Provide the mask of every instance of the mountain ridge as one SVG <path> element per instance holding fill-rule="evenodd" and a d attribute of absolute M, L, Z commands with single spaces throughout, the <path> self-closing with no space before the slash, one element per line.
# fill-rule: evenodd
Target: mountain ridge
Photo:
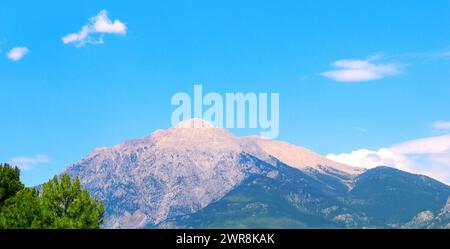
<path fill-rule="evenodd" d="M 325 216 L 320 212 L 328 212 L 341 220 L 355 220 L 340 226 L 352 225 L 357 226 L 367 225 L 363 220 L 367 215 L 362 210 L 353 210 L 352 204 L 343 201 L 358 183 L 357 178 L 372 171 L 353 167 L 332 161 L 308 149 L 283 142 L 267 140 L 255 137 L 236 137 L 226 129 L 217 128 L 203 120 L 193 119 L 184 122 L 166 130 L 159 130 L 144 138 L 129 140 L 112 147 L 96 149 L 84 159 L 66 168 L 65 172 L 74 177 L 79 177 L 81 182 L 88 190 L 106 201 L 106 209 L 105 226 L 111 228 L 136 228 L 162 226 L 175 218 L 192 215 L 220 201 L 226 196 L 248 183 L 249 179 L 258 179 L 281 187 L 284 199 L 296 200 L 297 205 L 305 205 L 302 209 L 311 217 L 336 223 Z M 284 209 L 293 203 L 285 202 Z M 445 195 L 447 190 L 438 189 Z"/>

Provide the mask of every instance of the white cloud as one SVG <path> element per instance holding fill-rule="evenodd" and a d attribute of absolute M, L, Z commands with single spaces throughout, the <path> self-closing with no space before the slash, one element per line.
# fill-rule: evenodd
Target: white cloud
<path fill-rule="evenodd" d="M 367 59 L 361 60 L 340 60 L 336 61 L 332 64 L 336 69 L 334 70 L 323 72 L 322 75 L 333 80 L 344 82 L 358 82 L 376 80 L 391 76 L 399 73 L 399 69 L 398 65 L 391 63 L 376 63 L 373 61 L 379 60 L 381 56 L 374 56 Z"/>
<path fill-rule="evenodd" d="M 106 10 L 101 10 L 99 14 L 91 19 L 91 23 L 93 23 L 94 31 L 94 32 L 101 33 L 106 33 L 125 34 L 126 32 L 126 25 L 119 20 L 115 19 L 113 23 L 109 18 L 108 18 Z"/>
<path fill-rule="evenodd" d="M 449 130 L 450 128 L 450 121 L 436 121 L 432 124 L 432 128 L 436 130 Z"/>
<path fill-rule="evenodd" d="M 357 167 L 368 168 L 373 168 L 379 166 L 394 166 L 403 169 L 407 168 L 413 164 L 412 162 L 402 155 L 394 152 L 387 148 L 382 148 L 376 151 L 365 149 L 361 149 L 350 152 L 351 153 L 332 154 L 326 155 L 329 159 L 349 165 Z"/>
<path fill-rule="evenodd" d="M 446 135 L 430 137 L 412 140 L 408 141 L 392 146 L 391 148 L 394 152 L 404 154 L 435 154 L 444 153 L 450 151 L 450 134 L 446 134 Z"/>
<path fill-rule="evenodd" d="M 7 56 L 10 60 L 14 61 L 18 61 L 22 59 L 23 57 L 29 53 L 29 49 L 26 47 L 14 47 L 14 48 L 10 50 L 7 54 Z"/>
<path fill-rule="evenodd" d="M 11 158 L 9 161 L 11 165 L 18 166 L 20 169 L 25 170 L 29 170 L 33 168 L 36 165 L 43 164 L 51 162 L 50 161 L 49 157 L 45 155 L 37 155 L 33 157 L 26 157 L 22 156 Z"/>
<path fill-rule="evenodd" d="M 378 166 L 389 166 L 413 173 L 426 175 L 446 183 L 450 185 L 450 134 L 438 136 L 416 139 L 397 144 L 388 148 L 384 148 L 377 150 L 360 149 L 348 153 L 326 155 L 329 159 L 357 167 L 372 168 Z"/>
<path fill-rule="evenodd" d="M 444 153 L 442 154 L 434 154 L 429 156 L 429 159 L 434 162 L 440 164 L 446 165 L 450 165 L 450 153 Z"/>
<path fill-rule="evenodd" d="M 89 18 L 89 23 L 82 27 L 80 31 L 76 33 L 72 33 L 67 35 L 62 38 L 64 44 L 74 43 L 78 47 L 84 46 L 87 44 L 103 44 L 104 42 L 103 38 L 105 34 L 115 34 L 126 35 L 127 28 L 124 23 L 117 19 L 113 21 L 109 19 L 108 14 L 106 10 L 102 10 L 94 17 Z"/>

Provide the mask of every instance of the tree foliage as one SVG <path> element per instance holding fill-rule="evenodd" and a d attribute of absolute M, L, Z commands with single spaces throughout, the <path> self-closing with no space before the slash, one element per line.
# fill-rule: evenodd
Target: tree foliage
<path fill-rule="evenodd" d="M 1 208 L 6 200 L 11 197 L 24 188 L 24 186 L 20 181 L 20 171 L 17 167 L 13 167 L 8 164 L 0 164 L 0 208 Z"/>
<path fill-rule="evenodd" d="M 6 200 L 5 204 L 2 208 L 0 214 L 0 228 L 38 228 L 42 227 L 41 222 L 42 218 L 42 214 L 40 206 L 39 193 L 36 189 L 25 188 L 17 193 L 16 195 Z"/>
<path fill-rule="evenodd" d="M 43 228 L 99 228 L 103 222 L 104 208 L 103 203 L 96 198 L 92 199 L 88 191 L 82 189 L 78 178 L 71 182 L 69 175 L 65 174 L 61 176 L 60 180 L 56 177 L 43 185 L 41 199 Z"/>
<path fill-rule="evenodd" d="M 34 188 L 24 188 L 23 184 L 19 182 L 19 169 L 8 166 L 1 165 L 0 170 L 0 186 L 3 200 L 0 209 L 0 228 L 100 228 L 103 222 L 104 212 L 104 203 L 96 198 L 92 198 L 88 191 L 83 189 L 78 178 L 71 180 L 69 175 L 64 174 L 59 177 L 55 177 L 51 180 L 43 184 L 40 192 Z"/>

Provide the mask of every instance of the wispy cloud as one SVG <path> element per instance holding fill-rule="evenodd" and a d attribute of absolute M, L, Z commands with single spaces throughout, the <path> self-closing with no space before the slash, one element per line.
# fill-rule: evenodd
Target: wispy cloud
<path fill-rule="evenodd" d="M 362 82 L 382 79 L 400 73 L 401 66 L 397 63 L 392 63 L 382 62 L 382 60 L 402 60 L 407 61 L 407 64 L 418 61 L 443 60 L 450 59 L 450 47 L 432 51 L 420 52 L 411 52 L 381 56 L 380 53 L 365 59 L 345 59 L 332 62 L 333 70 L 322 72 L 321 75 L 333 80 L 343 82 Z"/>
<path fill-rule="evenodd" d="M 354 127 L 354 130 L 359 132 L 364 133 L 368 132 L 368 128 L 367 130 L 366 128 L 357 126 L 358 127 Z"/>
<path fill-rule="evenodd" d="M 339 60 L 332 63 L 332 66 L 336 68 L 335 70 L 326 71 L 322 73 L 322 75 L 333 80 L 343 82 L 359 82 L 376 80 L 380 79 L 397 74 L 400 72 L 398 65 L 393 63 L 383 63 L 377 62 L 382 57 L 378 56 L 373 56 L 367 59 L 351 59 Z"/>
<path fill-rule="evenodd" d="M 432 128 L 436 130 L 450 130 L 450 121 L 436 121 L 432 124 Z"/>
<path fill-rule="evenodd" d="M 28 170 L 32 169 L 35 165 L 45 164 L 50 162 L 50 158 L 48 156 L 44 155 L 37 155 L 33 157 L 20 156 L 9 159 L 9 163 L 13 165 L 18 167 L 23 170 Z"/>
<path fill-rule="evenodd" d="M 397 153 L 406 154 L 435 154 L 442 153 L 450 151 L 450 133 L 445 135 L 439 136 L 429 137 L 418 139 L 408 141 L 395 145 L 390 148 Z"/>
<path fill-rule="evenodd" d="M 435 60 L 450 59 L 450 47 L 449 47 L 441 49 L 432 51 L 420 52 L 410 52 L 401 54 L 397 54 L 388 56 L 388 58 L 395 59 L 417 60 Z"/>
<path fill-rule="evenodd" d="M 434 178 L 450 184 L 450 134 L 435 136 L 411 140 L 400 143 L 387 148 L 382 148 L 378 150 L 359 149 L 349 153 L 333 154 L 326 155 L 329 159 L 350 165 L 358 167 L 370 168 L 378 166 L 389 166 L 410 172 L 427 175 Z"/>
<path fill-rule="evenodd" d="M 309 76 L 305 75 L 302 76 L 298 78 L 300 81 L 305 81 L 309 79 Z"/>
<path fill-rule="evenodd" d="M 89 23 L 82 27 L 80 31 L 76 33 L 72 33 L 67 35 L 62 38 L 62 42 L 65 44 L 73 43 L 75 46 L 80 47 L 84 46 L 88 44 L 104 44 L 104 38 L 103 40 L 105 34 L 113 34 L 126 35 L 127 28 L 124 23 L 117 19 L 113 21 L 109 19 L 108 14 L 106 10 L 101 10 L 96 16 L 89 18 Z"/>
<path fill-rule="evenodd" d="M 14 47 L 14 48 L 10 50 L 7 54 L 7 56 L 10 60 L 14 61 L 18 61 L 20 60 L 29 53 L 29 49 L 26 47 Z"/>

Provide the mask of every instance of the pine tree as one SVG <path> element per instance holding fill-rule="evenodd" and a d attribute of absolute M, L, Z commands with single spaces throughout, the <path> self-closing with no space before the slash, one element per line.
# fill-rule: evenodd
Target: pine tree
<path fill-rule="evenodd" d="M 41 205 L 43 217 L 42 220 L 42 226 L 45 228 L 99 228 L 103 222 L 104 208 L 103 203 L 96 198 L 92 199 L 88 191 L 82 189 L 78 178 L 71 182 L 69 175 L 65 174 L 60 177 L 60 180 L 56 177 L 43 185 L 41 199 Z"/>
<path fill-rule="evenodd" d="M 41 226 L 42 214 L 40 206 L 39 194 L 37 190 L 29 188 L 25 188 L 17 193 L 16 195 L 6 200 L 4 205 L 1 209 L 0 216 L 0 228 L 40 228 Z"/>
<path fill-rule="evenodd" d="M 53 179 L 42 185 L 41 192 L 34 188 L 24 188 L 24 186 L 20 181 L 20 172 L 18 168 L 13 168 L 6 164 L 0 166 L 0 195 L 1 199 L 0 212 L 0 228 L 62 228 L 66 229 L 75 228 L 100 228 L 103 223 L 104 217 L 104 204 L 96 198 L 92 198 L 88 191 L 83 189 L 78 178 L 71 180 L 69 175 L 64 174 L 59 177 L 55 176 Z"/>
<path fill-rule="evenodd" d="M 24 186 L 20 181 L 20 170 L 16 167 L 12 167 L 8 164 L 0 164 L 0 208 L 1 208 L 6 200 L 11 197 L 24 188 Z"/>

